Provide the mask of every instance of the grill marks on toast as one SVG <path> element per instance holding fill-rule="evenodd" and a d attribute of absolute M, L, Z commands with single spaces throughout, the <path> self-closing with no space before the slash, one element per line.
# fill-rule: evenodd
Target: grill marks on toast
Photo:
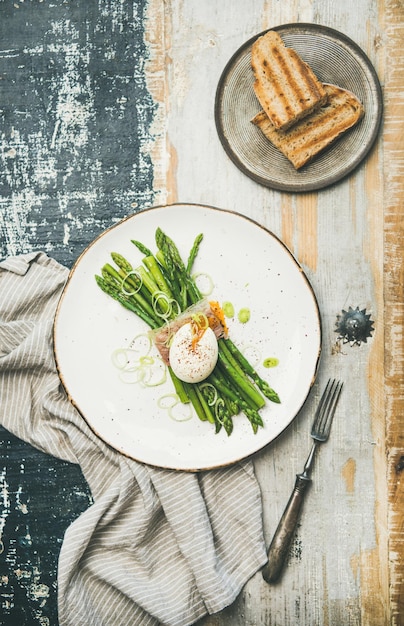
<path fill-rule="evenodd" d="M 251 64 L 255 77 L 254 90 L 262 107 L 276 128 L 286 129 L 296 122 L 309 114 L 326 100 L 326 95 L 322 84 L 311 69 L 293 49 L 286 47 L 277 32 L 271 30 L 256 40 L 252 47 L 251 58 Z"/>
<path fill-rule="evenodd" d="M 324 105 L 286 131 L 277 129 L 273 124 L 264 111 L 259 112 L 252 121 L 264 134 L 293 164 L 297 170 L 302 167 L 349 129 L 358 123 L 364 113 L 364 109 L 358 98 L 349 91 L 334 85 L 324 84 L 324 89 L 328 99 Z"/>

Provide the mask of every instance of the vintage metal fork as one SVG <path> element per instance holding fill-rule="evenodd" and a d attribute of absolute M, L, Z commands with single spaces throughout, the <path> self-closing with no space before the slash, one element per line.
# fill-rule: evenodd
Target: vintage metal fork
<path fill-rule="evenodd" d="M 319 444 L 325 442 L 329 436 L 332 422 L 343 384 L 335 379 L 329 379 L 316 411 L 311 433 L 313 444 L 302 473 L 297 474 L 294 488 L 268 550 L 268 562 L 262 572 L 265 581 L 269 583 L 276 582 L 280 575 L 299 516 L 307 486 L 311 481 L 310 477 L 316 450 Z"/>

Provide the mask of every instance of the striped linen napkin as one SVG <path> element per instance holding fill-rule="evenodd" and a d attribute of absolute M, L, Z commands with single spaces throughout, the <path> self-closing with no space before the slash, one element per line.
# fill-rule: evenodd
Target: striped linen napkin
<path fill-rule="evenodd" d="M 267 561 L 262 525 L 261 495 L 251 460 L 226 468 L 197 473 L 178 472 L 151 467 L 129 459 L 104 444 L 89 428 L 65 395 L 56 372 L 52 346 L 53 319 L 58 301 L 69 271 L 41 251 L 6 259 L 0 263 L 0 423 L 9 431 L 39 449 L 64 460 L 79 464 L 90 487 L 94 502 L 66 531 L 59 558 L 58 577 L 58 599 L 59 621 L 62 626 L 189 625 L 205 615 L 219 611 L 233 602 L 243 586 Z"/>

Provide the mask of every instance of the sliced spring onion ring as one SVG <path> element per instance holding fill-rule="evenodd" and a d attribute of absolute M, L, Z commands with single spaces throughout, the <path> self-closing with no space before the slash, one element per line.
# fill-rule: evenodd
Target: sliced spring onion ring
<path fill-rule="evenodd" d="M 216 401 L 215 406 L 215 416 L 218 422 L 222 425 L 223 425 L 223 416 L 225 408 L 225 404 L 223 399 L 221 398 L 220 398 Z"/>
<path fill-rule="evenodd" d="M 151 361 L 142 362 L 137 365 L 136 364 L 132 364 L 120 369 L 119 379 L 126 384 L 140 384 L 144 387 L 149 387 L 158 386 L 164 383 L 167 379 L 167 375 L 166 366 L 160 358 L 156 358 Z"/>
<path fill-rule="evenodd" d="M 131 341 L 129 345 L 130 348 L 135 351 L 140 352 L 143 354 L 148 354 L 152 346 L 152 340 L 148 333 L 142 333 L 135 336 Z"/>
<path fill-rule="evenodd" d="M 155 358 L 151 356 L 145 355 L 147 356 L 141 356 L 139 359 L 139 365 L 142 366 L 146 366 L 153 365 L 155 361 Z"/>
<path fill-rule="evenodd" d="M 142 382 L 142 376 L 143 370 L 138 368 L 134 369 L 121 371 L 119 375 L 119 379 L 122 383 L 130 385 L 138 384 Z"/>
<path fill-rule="evenodd" d="M 150 337 L 144 334 L 139 334 L 132 340 L 129 348 L 119 348 L 114 351 L 111 356 L 113 364 L 120 372 L 119 376 L 120 380 L 126 384 L 140 384 L 145 387 L 157 386 L 163 384 L 167 378 L 167 368 L 160 356 L 153 356 L 149 354 L 152 344 Z"/>
<path fill-rule="evenodd" d="M 256 367 L 261 361 L 262 355 L 255 345 L 251 344 L 243 344 L 241 347 L 243 354 L 253 367 Z"/>
<path fill-rule="evenodd" d="M 201 313 L 196 313 L 191 316 L 193 320 L 200 330 L 206 330 L 209 326 L 209 321 L 206 315 L 205 314 L 200 312 Z"/>
<path fill-rule="evenodd" d="M 180 422 L 184 422 L 189 420 L 193 417 L 192 404 L 185 404 L 181 402 L 179 396 L 174 393 L 172 394 L 167 394 L 163 396 L 159 399 L 157 403 L 159 408 L 167 410 L 169 417 L 175 421 Z"/>
<path fill-rule="evenodd" d="M 166 382 L 167 378 L 167 370 L 166 366 L 160 357 L 156 357 L 154 360 L 154 363 L 148 366 L 147 365 L 143 366 L 144 374 L 142 381 L 142 385 L 147 387 L 151 387 L 158 386 Z"/>
<path fill-rule="evenodd" d="M 175 299 L 167 297 L 167 294 L 162 291 L 158 291 L 153 294 L 153 298 L 152 303 L 153 309 L 157 316 L 167 322 L 173 316 L 174 312 L 176 317 L 182 311 L 179 304 Z"/>
<path fill-rule="evenodd" d="M 115 367 L 121 370 L 131 368 L 137 358 L 137 352 L 129 348 L 118 348 L 111 354 L 112 361 Z"/>
<path fill-rule="evenodd" d="M 133 270 L 129 272 L 128 272 L 124 278 L 122 280 L 121 285 L 121 289 L 123 294 L 129 296 L 133 295 L 139 292 L 142 286 L 143 282 L 142 278 L 137 270 Z M 125 284 L 131 276 L 135 276 L 138 278 L 139 282 L 138 286 L 130 290 L 130 291 L 125 288 Z"/>
<path fill-rule="evenodd" d="M 165 321 L 171 317 L 172 308 L 169 297 L 163 291 L 158 291 L 153 294 L 152 304 L 154 312 Z"/>
<path fill-rule="evenodd" d="M 166 409 L 166 410 L 170 409 L 174 406 L 179 402 L 179 396 L 175 393 L 169 393 L 171 394 L 166 394 L 160 397 L 157 402 L 157 406 L 162 409 Z"/>
<path fill-rule="evenodd" d="M 216 404 L 218 396 L 217 390 L 215 386 L 210 383 L 204 383 L 200 385 L 200 388 L 202 392 L 207 391 L 207 394 L 204 393 L 204 396 L 208 405 L 209 406 L 213 406 Z"/>
<path fill-rule="evenodd" d="M 210 275 L 203 272 L 192 274 L 192 278 L 195 282 L 202 296 L 206 296 L 210 295 L 213 291 L 214 287 L 214 283 Z"/>
<path fill-rule="evenodd" d="M 172 307 L 172 313 L 175 313 L 175 317 L 176 317 L 181 314 L 181 309 L 180 305 L 177 300 L 171 298 L 170 303 Z M 175 310 L 176 308 L 176 312 Z"/>

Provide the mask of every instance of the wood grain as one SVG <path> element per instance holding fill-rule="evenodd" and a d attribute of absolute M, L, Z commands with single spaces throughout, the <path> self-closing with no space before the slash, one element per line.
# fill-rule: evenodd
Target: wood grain
<path fill-rule="evenodd" d="M 384 143 L 385 175 L 384 180 L 385 230 L 384 268 L 385 282 L 384 296 L 385 308 L 385 384 L 386 406 L 386 435 L 389 551 L 391 616 L 391 623 L 395 626 L 404 625 L 404 581 L 403 570 L 404 548 L 404 488 L 403 469 L 404 447 L 404 407 L 403 384 L 404 354 L 404 276 L 403 253 L 404 247 L 403 202 L 404 146 L 404 102 L 402 96 L 402 86 L 404 78 L 404 63 L 402 54 L 398 53 L 401 48 L 404 35 L 404 7 L 402 2 L 386 2 L 384 15 L 386 48 L 385 55 L 385 114 Z"/>
<path fill-rule="evenodd" d="M 324 327 L 323 371 L 331 371 L 344 377 L 347 385 L 345 415 L 334 436 L 334 448 L 326 448 L 319 472 L 292 549 L 287 570 L 280 585 L 266 587 L 258 575 L 252 579 L 235 605 L 217 616 L 202 621 L 204 625 L 239 624 L 361 624 L 386 626 L 398 619 L 400 598 L 399 557 L 394 556 L 392 569 L 391 536 L 402 539 L 402 517 L 392 517 L 392 496 L 388 496 L 387 474 L 389 450 L 385 434 L 385 422 L 392 396 L 399 395 L 398 376 L 394 380 L 389 400 L 385 395 L 385 349 L 386 281 L 393 281 L 394 273 L 386 274 L 385 230 L 388 226 L 384 190 L 393 153 L 396 157 L 399 121 L 395 119 L 390 155 L 387 160 L 382 136 L 366 163 L 349 180 L 322 192 L 294 197 L 288 194 L 276 194 L 253 185 L 228 162 L 208 130 L 207 114 L 202 103 L 199 132 L 194 133 L 192 144 L 195 160 L 188 159 L 190 145 L 181 133 L 189 137 L 203 88 L 206 93 L 206 79 L 199 81 L 194 66 L 202 67 L 206 64 L 205 51 L 190 44 L 194 58 L 183 48 L 184 34 L 177 35 L 181 24 L 188 23 L 201 43 L 211 24 L 217 48 L 210 50 L 211 66 L 221 68 L 243 40 L 272 25 L 297 21 L 314 21 L 340 29 L 362 46 L 384 80 L 387 63 L 394 67 L 393 50 L 397 49 L 397 40 L 390 40 L 391 56 L 386 58 L 387 22 L 403 24 L 402 6 L 371 2 L 349 3 L 276 3 L 268 1 L 255 3 L 242 23 L 234 16 L 234 30 L 225 27 L 227 16 L 244 13 L 240 3 L 224 3 L 207 17 L 193 3 L 169 6 L 172 45 L 171 62 L 182 69 L 180 88 L 169 78 L 167 96 L 170 103 L 167 127 L 177 160 L 175 188 L 180 199 L 186 197 L 191 185 L 195 200 L 231 208 L 252 216 L 275 231 L 299 259 L 313 284 L 319 301 Z M 304 434 L 310 408 L 308 404 L 298 422 L 271 447 L 256 458 L 256 469 L 263 489 L 264 521 L 269 542 L 284 506 L 305 448 Z M 349 306 L 366 308 L 376 322 L 376 330 L 367 344 L 356 349 L 336 343 L 335 322 L 337 314 Z M 388 261 L 398 273 L 401 263 L 399 239 Z M 397 219 L 391 225 L 392 241 L 401 216 L 398 212 Z M 402 294 L 395 286 L 395 302 L 402 302 Z M 183 84 L 194 91 L 183 98 Z M 389 586 L 395 578 L 396 591 L 392 595 Z M 398 318 L 394 327 L 402 329 L 402 318 Z M 212 170 L 220 166 L 220 176 L 214 176 Z M 402 366 L 395 362 L 396 372 L 402 374 Z M 402 285 L 402 276 L 395 275 L 395 282 Z M 395 535 L 391 534 L 393 518 L 396 525 Z M 399 199 L 403 189 L 396 182 Z M 397 417 L 391 417 L 398 433 Z M 391 353 L 398 354 L 396 344 Z"/>
<path fill-rule="evenodd" d="M 115 3 L 90 0 L 74 10 L 72 2 L 38 2 L 0 3 L 0 119 L 1 125 L 0 254 L 4 256 L 43 247 L 54 257 L 69 265 L 100 231 L 140 207 L 179 201 L 207 204 L 240 212 L 266 226 L 285 243 L 301 264 L 315 291 L 321 312 L 323 345 L 318 381 L 292 425 L 272 444 L 254 458 L 262 493 L 264 530 L 268 545 L 310 447 L 309 424 L 324 383 L 330 375 L 342 378 L 346 384 L 330 440 L 321 450 L 285 570 L 279 584 L 267 586 L 259 572 L 249 581 L 233 605 L 200 621 L 200 626 L 399 626 L 404 625 L 404 427 L 403 371 L 404 367 L 404 191 L 404 59 L 401 51 L 404 38 L 404 5 L 402 0 L 294 0 L 282 3 L 276 0 L 223 0 L 219 3 L 148 0 Z M 369 157 L 349 178 L 325 190 L 308 194 L 279 193 L 256 184 L 240 172 L 223 151 L 214 124 L 215 90 L 222 71 L 233 53 L 249 38 L 269 27 L 301 21 L 322 24 L 343 32 L 361 46 L 376 69 L 383 87 L 384 117 L 380 135 Z M 336 340 L 336 317 L 350 306 L 368 310 L 375 327 L 367 342 L 354 347 Z M 54 580 L 58 546 L 52 545 L 50 594 L 39 617 L 49 618 L 49 626 L 57 626 Z M 21 539 L 4 507 L 0 511 L 0 539 L 5 537 L 3 519 L 11 542 Z M 11 552 L 1 548 L 9 566 L 0 573 L 16 578 L 23 569 L 22 557 L 11 563 Z M 20 584 L 19 610 L 33 610 L 35 603 Z M 7 476 L 13 480 L 12 497 L 17 499 L 16 459 Z M 65 481 L 78 494 L 80 480 L 72 473 Z M 45 503 L 35 516 L 35 524 L 44 529 Z M 82 491 L 74 510 L 87 505 L 89 495 Z M 59 504 L 54 514 L 62 525 L 68 523 Z M 63 533 L 60 527 L 52 536 L 56 544 Z"/>

